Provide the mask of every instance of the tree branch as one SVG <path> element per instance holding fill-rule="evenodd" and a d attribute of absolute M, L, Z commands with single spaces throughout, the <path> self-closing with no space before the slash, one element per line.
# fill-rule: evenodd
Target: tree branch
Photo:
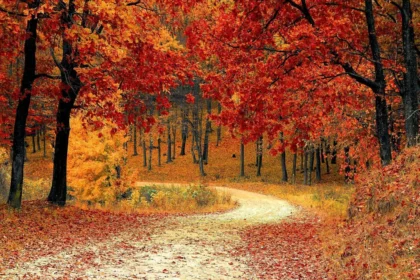
<path fill-rule="evenodd" d="M 315 26 L 315 22 L 310 13 L 306 3 L 306 0 L 301 0 L 301 5 L 299 5 L 295 2 L 292 0 L 286 0 L 285 2 L 290 4 L 292 6 L 300 11 L 312 26 Z"/>
<path fill-rule="evenodd" d="M 22 13 L 15 12 L 9 11 L 2 7 L 0 7 L 0 11 L 6 13 L 10 15 L 14 15 L 24 17 L 28 16 Z"/>
<path fill-rule="evenodd" d="M 375 92 L 380 86 L 375 82 L 365 77 L 364 77 L 357 73 L 349 63 L 340 63 L 340 64 L 347 74 L 352 78 L 358 82 L 365 85 L 369 87 Z"/>
<path fill-rule="evenodd" d="M 278 10 L 277 8 L 272 16 L 265 25 L 263 29 L 265 29 L 266 30 L 273 21 L 277 18 L 280 8 L 278 8 Z"/>
<path fill-rule="evenodd" d="M 42 74 L 37 74 L 35 75 L 35 79 L 42 78 L 47 78 L 57 80 L 62 78 L 59 76 L 55 76 L 44 73 L 40 73 Z"/>

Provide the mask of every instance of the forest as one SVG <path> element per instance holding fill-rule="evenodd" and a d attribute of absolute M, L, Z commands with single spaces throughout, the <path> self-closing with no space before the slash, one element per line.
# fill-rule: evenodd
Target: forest
<path fill-rule="evenodd" d="M 419 78 L 420 34 L 420 1 L 413 0 L 0 0 L 0 279 L 291 279 L 420 279 L 420 82 Z"/>

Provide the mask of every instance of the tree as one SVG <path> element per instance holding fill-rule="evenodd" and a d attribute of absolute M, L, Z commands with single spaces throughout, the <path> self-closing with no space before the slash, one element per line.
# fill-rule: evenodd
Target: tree
<path fill-rule="evenodd" d="M 20 208 L 22 199 L 23 179 L 23 175 L 26 149 L 25 144 L 25 136 L 26 124 L 30 103 L 32 86 L 36 77 L 36 45 L 37 33 L 38 19 L 36 15 L 32 15 L 30 19 L 28 20 L 26 29 L 27 35 L 24 48 L 24 67 L 19 98 L 16 113 L 13 136 L 12 153 L 12 171 L 11 182 L 8 200 L 8 205 L 14 208 Z M 36 1 L 28 6 L 33 9 L 39 7 L 39 1 Z"/>

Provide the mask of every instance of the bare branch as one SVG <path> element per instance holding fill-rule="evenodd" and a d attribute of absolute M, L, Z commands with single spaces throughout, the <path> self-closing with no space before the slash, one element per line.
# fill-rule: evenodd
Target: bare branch
<path fill-rule="evenodd" d="M 51 55 L 54 61 L 54 62 L 56 65 L 60 70 L 61 72 L 62 70 L 62 66 L 61 64 L 56 57 L 54 51 L 52 47 L 51 46 L 50 51 Z"/>

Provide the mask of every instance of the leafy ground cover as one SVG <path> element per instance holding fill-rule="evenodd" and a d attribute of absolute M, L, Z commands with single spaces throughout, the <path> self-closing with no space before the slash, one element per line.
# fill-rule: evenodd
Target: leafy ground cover
<path fill-rule="evenodd" d="M 334 227 L 325 228 L 325 243 L 332 259 L 336 261 L 335 267 L 340 275 L 345 275 L 349 278 L 358 279 L 420 279 L 420 151 L 418 147 L 405 150 L 391 165 L 382 170 L 374 170 L 360 177 L 348 211 L 348 218 L 345 223 L 341 223 Z"/>
<path fill-rule="evenodd" d="M 331 279 L 336 278 L 323 249 L 322 242 L 319 235 L 320 229 L 323 225 L 321 221 L 314 217 L 310 218 L 306 215 L 301 213 L 292 218 L 284 221 L 278 224 L 270 224 L 250 227 L 241 233 L 241 237 L 246 243 L 245 249 L 251 256 L 252 260 L 251 264 L 256 272 L 259 279 Z"/>
<path fill-rule="evenodd" d="M 0 276 L 3 269 L 14 267 L 18 264 L 44 256 L 56 254 L 65 249 L 74 246 L 97 242 L 117 235 L 122 232 L 135 232 L 137 237 L 146 238 L 154 230 L 164 223 L 166 215 L 146 215 L 108 212 L 97 210 L 84 210 L 71 206 L 60 208 L 52 206 L 42 201 L 26 201 L 20 212 L 11 212 L 4 206 L 0 207 Z"/>

